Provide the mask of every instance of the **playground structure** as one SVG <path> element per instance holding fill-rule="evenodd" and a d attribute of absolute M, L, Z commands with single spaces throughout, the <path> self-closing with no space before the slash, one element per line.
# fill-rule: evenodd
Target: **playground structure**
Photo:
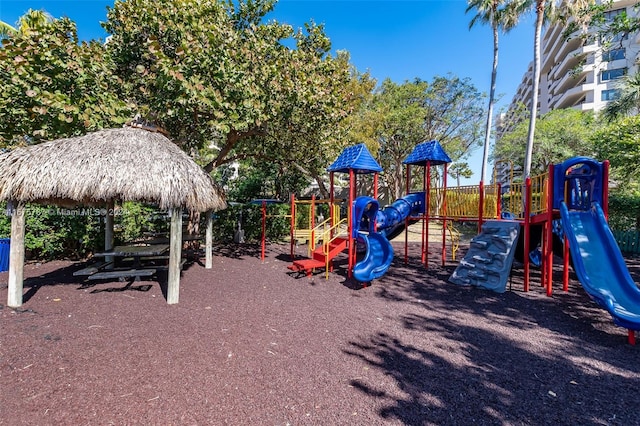
<path fill-rule="evenodd" d="M 461 284 L 481 285 L 497 292 L 504 292 L 517 246 L 522 250 L 521 258 L 524 270 L 524 291 L 529 291 L 531 262 L 541 268 L 541 286 L 552 296 L 553 248 L 554 237 L 563 243 L 563 290 L 568 292 L 569 272 L 569 256 L 573 257 L 573 267 L 587 294 L 612 315 L 614 323 L 627 329 L 629 343 L 635 343 L 635 331 L 640 329 L 640 291 L 631 278 L 621 253 L 607 224 L 608 186 L 608 161 L 601 162 L 585 157 L 576 157 L 559 164 L 550 166 L 547 173 L 527 178 L 523 183 L 510 182 L 504 191 L 498 184 L 446 188 L 446 171 L 449 159 L 436 141 L 419 144 L 404 162 L 407 167 L 407 194 L 382 209 L 377 202 L 377 174 L 382 170 L 362 144 L 347 148 L 329 168 L 333 197 L 333 172 L 349 173 L 349 196 L 346 235 L 343 229 L 345 220 L 332 216 L 321 238 L 322 245 L 315 249 L 309 259 L 294 260 L 289 269 L 310 275 L 313 269 L 324 267 L 327 275 L 332 269 L 332 261 L 341 252 L 348 250 L 348 276 L 362 282 L 368 282 L 385 274 L 394 258 L 393 249 L 386 237 L 402 225 L 405 230 L 405 262 L 407 262 L 407 226 L 410 221 L 422 221 L 423 226 L 421 262 L 428 268 L 429 220 L 437 220 L 443 223 L 442 259 L 443 265 L 445 260 L 445 234 L 448 221 L 478 221 L 479 235 L 472 240 L 470 249 L 459 266 L 473 271 L 463 274 Z M 356 175 L 374 173 L 374 196 L 355 196 Z M 411 166 L 424 166 L 424 186 L 422 192 L 410 192 Z M 430 188 L 432 166 L 444 165 L 443 187 Z M 360 261 L 356 259 L 356 245 L 363 245 L 366 252 Z"/>

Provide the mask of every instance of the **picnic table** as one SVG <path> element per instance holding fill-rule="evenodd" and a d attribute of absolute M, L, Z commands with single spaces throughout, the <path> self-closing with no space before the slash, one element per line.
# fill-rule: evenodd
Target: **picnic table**
<path fill-rule="evenodd" d="M 158 270 L 167 269 L 166 263 L 169 258 L 169 244 L 147 244 L 145 245 L 130 245 L 116 246 L 110 250 L 94 253 L 94 257 L 104 257 L 108 260 L 90 266 L 74 273 L 74 275 L 84 275 L 91 280 L 133 277 L 136 281 L 142 277 L 155 275 Z"/>

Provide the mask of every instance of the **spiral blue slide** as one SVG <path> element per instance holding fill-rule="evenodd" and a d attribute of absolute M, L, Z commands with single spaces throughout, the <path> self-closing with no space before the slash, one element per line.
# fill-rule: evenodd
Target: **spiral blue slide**
<path fill-rule="evenodd" d="M 357 224 L 353 230 L 353 236 L 359 244 L 364 244 L 366 248 L 366 253 L 363 259 L 354 265 L 353 275 L 355 279 L 361 282 L 369 282 L 384 275 L 389 268 L 393 260 L 394 252 L 392 247 L 386 236 L 391 234 L 397 227 L 403 225 L 406 218 L 423 211 L 424 192 L 409 193 L 383 209 L 379 211 L 379 204 L 376 199 L 364 196 L 355 199 L 353 209 L 353 223 Z"/>
<path fill-rule="evenodd" d="M 569 210 L 564 202 L 560 207 L 563 229 L 568 239 L 573 261 L 574 269 L 587 294 L 597 303 L 612 315 L 614 323 L 629 330 L 640 331 L 640 290 L 630 275 L 618 246 L 608 225 L 599 203 L 593 202 L 591 210 Z"/>

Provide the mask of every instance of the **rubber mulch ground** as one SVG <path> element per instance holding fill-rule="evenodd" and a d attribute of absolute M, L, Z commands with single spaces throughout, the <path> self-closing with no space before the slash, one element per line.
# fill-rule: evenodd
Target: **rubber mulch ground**
<path fill-rule="evenodd" d="M 0 425 L 154 424 L 159 425 L 552 425 L 640 425 L 638 402 L 640 379 L 640 347 L 627 344 L 627 331 L 613 325 L 610 315 L 591 302 L 573 275 L 568 293 L 560 291 L 561 269 L 556 269 L 556 291 L 548 298 L 539 286 L 539 273 L 533 271 L 531 292 L 523 293 L 521 268 L 515 265 L 509 291 L 503 294 L 447 283 L 456 263 L 439 266 L 434 246 L 429 269 L 420 266 L 416 247 L 411 246 L 411 263 L 406 267 L 398 256 L 388 274 L 364 289 L 344 276 L 346 258 L 340 258 L 333 274 L 297 278 L 288 274 L 288 246 L 269 245 L 265 263 L 261 263 L 257 246 L 246 245 L 218 247 L 212 271 L 194 263 L 182 275 L 179 305 L 167 305 L 159 282 L 105 282 L 89 286 L 71 275 L 82 264 L 62 261 L 26 265 L 25 304 L 17 310 L 0 305 Z M 7 272 L 0 274 L 0 301 L 7 301 Z M 632 274 L 638 277 L 638 259 L 628 259 Z"/>

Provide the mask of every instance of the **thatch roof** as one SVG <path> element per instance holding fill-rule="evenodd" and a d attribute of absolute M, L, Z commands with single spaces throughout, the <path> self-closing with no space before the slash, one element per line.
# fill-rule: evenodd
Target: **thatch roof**
<path fill-rule="evenodd" d="M 163 209 L 183 207 L 196 211 L 218 210 L 226 207 L 223 193 L 210 176 L 176 145 L 160 133 L 137 128 L 126 127 L 99 131 L 78 137 L 56 140 L 11 151 L 0 156 L 0 201 L 14 200 L 14 201 L 61 205 L 101 205 L 111 200 L 151 202 Z"/>

